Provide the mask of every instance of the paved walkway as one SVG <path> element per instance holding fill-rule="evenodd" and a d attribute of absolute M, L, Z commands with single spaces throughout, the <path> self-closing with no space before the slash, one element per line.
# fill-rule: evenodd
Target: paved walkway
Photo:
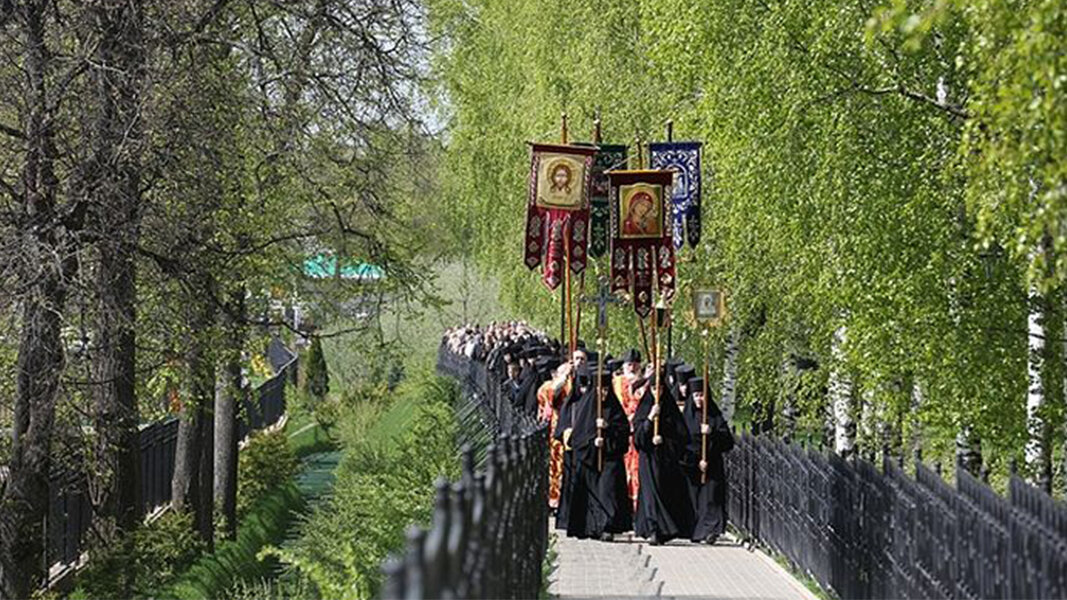
<path fill-rule="evenodd" d="M 730 537 L 722 539 L 714 546 L 698 545 L 677 541 L 661 546 L 650 546 L 641 539 L 625 536 L 612 543 L 567 538 L 558 531 L 555 546 L 557 552 L 556 569 L 550 577 L 549 593 L 558 598 L 644 598 L 653 597 L 676 598 L 704 598 L 726 600 L 755 599 L 759 600 L 788 599 L 815 600 L 815 596 L 766 555 L 746 550 Z"/>

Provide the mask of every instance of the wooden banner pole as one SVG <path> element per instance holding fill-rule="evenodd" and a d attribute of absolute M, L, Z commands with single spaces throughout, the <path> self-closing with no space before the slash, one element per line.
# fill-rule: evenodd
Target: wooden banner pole
<path fill-rule="evenodd" d="M 709 351 L 708 331 L 705 327 L 702 333 L 703 337 L 703 367 L 702 371 L 703 379 L 703 384 L 702 421 L 702 425 L 707 424 L 708 391 L 709 361 L 708 353 Z M 702 431 L 702 438 L 701 459 L 706 465 L 707 457 L 707 434 Z M 701 475 L 701 484 L 706 483 L 707 479 L 706 466 Z"/>
<path fill-rule="evenodd" d="M 579 300 L 576 310 L 576 316 L 574 328 L 574 336 L 576 340 L 581 338 L 580 327 L 582 319 L 582 304 Z M 584 290 L 585 272 L 584 269 L 579 278 L 579 291 L 577 296 L 580 300 L 584 295 Z"/>
<path fill-rule="evenodd" d="M 660 406 L 660 400 L 661 392 L 659 349 L 657 334 L 657 322 L 658 318 L 654 291 L 652 297 L 652 305 L 651 339 L 653 355 L 654 378 L 654 399 L 656 406 Z M 659 436 L 659 414 L 657 413 L 654 422 L 654 436 Z M 656 246 L 652 247 L 652 257 L 653 271 L 657 263 Z"/>
<path fill-rule="evenodd" d="M 572 305 L 572 297 L 570 273 L 570 251 L 568 226 L 563 226 L 564 254 L 564 284 L 563 297 L 561 303 L 566 322 L 566 333 L 569 352 L 567 360 L 572 361 L 575 348 L 573 331 L 574 327 Z M 561 144 L 566 145 L 568 141 L 567 112 L 562 112 L 561 117 L 561 127 L 560 136 Z"/>
<path fill-rule="evenodd" d="M 667 328 L 667 355 L 668 359 L 673 357 L 673 320 L 669 320 Z M 666 126 L 667 142 L 673 142 L 673 120 L 668 119 Z M 678 288 L 681 284 L 677 282 L 678 269 L 676 265 L 676 282 Z M 671 206 L 673 206 L 673 199 L 671 199 Z M 673 221 L 671 225 L 673 232 Z M 671 217 L 673 220 L 673 212 Z"/>
<path fill-rule="evenodd" d="M 567 360 L 572 360 L 575 349 L 574 323 L 573 318 L 572 286 L 570 268 L 570 255 L 569 232 L 566 226 L 563 228 L 564 238 L 564 265 L 565 271 L 564 278 L 566 311 L 568 322 L 568 346 L 570 353 Z"/>
<path fill-rule="evenodd" d="M 605 391 L 602 384 L 602 376 L 605 356 L 604 353 L 605 333 L 601 327 L 600 329 L 597 342 L 599 357 L 598 357 L 596 393 L 597 395 L 597 438 L 603 438 L 603 431 L 599 423 L 603 416 L 603 397 Z M 598 472 L 602 472 L 603 468 L 603 445 L 598 447 Z"/>

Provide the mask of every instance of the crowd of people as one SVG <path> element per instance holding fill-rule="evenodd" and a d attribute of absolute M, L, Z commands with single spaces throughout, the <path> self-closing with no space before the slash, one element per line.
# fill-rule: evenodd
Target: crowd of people
<path fill-rule="evenodd" d="M 617 360 L 580 347 L 567 357 L 558 343 L 520 321 L 451 329 L 444 339 L 450 351 L 484 362 L 499 377 L 514 406 L 547 422 L 550 429 L 549 491 L 547 500 L 556 517 L 556 527 L 575 537 L 612 541 L 615 535 L 630 531 L 656 545 L 679 538 L 712 545 L 726 530 L 726 478 L 723 455 L 731 450 L 735 441 L 725 420 L 693 366 L 673 358 L 660 366 L 658 378 L 654 364 L 644 365 L 639 351 L 631 349 Z"/>
<path fill-rule="evenodd" d="M 500 355 L 505 349 L 517 346 L 524 347 L 531 344 L 549 347 L 552 343 L 545 334 L 534 329 L 522 321 L 494 322 L 485 327 L 475 324 L 471 324 L 447 329 L 442 340 L 450 352 L 475 360 L 489 362 Z"/>

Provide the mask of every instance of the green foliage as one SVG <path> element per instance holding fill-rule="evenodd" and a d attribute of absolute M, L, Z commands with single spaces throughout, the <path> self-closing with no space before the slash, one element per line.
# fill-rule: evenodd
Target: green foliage
<path fill-rule="evenodd" d="M 238 461 L 238 483 L 237 514 L 239 519 L 268 492 L 289 481 L 296 472 L 299 465 L 297 457 L 284 430 L 275 430 L 270 432 L 256 431 L 251 434 L 248 444 L 240 451 Z"/>
<path fill-rule="evenodd" d="M 92 550 L 90 560 L 78 574 L 76 591 L 72 594 L 71 598 L 118 598 L 124 596 L 124 582 L 131 580 L 134 597 L 150 597 L 193 563 L 205 549 L 205 545 L 194 532 L 191 513 L 168 511 L 151 523 L 137 529 L 125 543 L 112 544 Z"/>
<path fill-rule="evenodd" d="M 305 381 L 305 389 L 312 396 L 320 400 L 324 399 L 329 391 L 329 371 L 325 359 L 320 338 L 314 337 L 311 343 L 306 362 Z"/>
<path fill-rule="evenodd" d="M 413 523 L 425 523 L 430 513 L 435 477 L 456 477 L 458 470 L 453 409 L 454 385 L 427 375 L 421 375 L 401 385 L 393 397 L 348 403 L 340 434 L 344 443 L 344 455 L 336 474 L 337 479 L 332 498 L 317 507 L 299 527 L 299 538 L 282 548 L 272 548 L 266 554 L 280 558 L 289 568 L 290 574 L 313 584 L 320 598 L 370 598 L 379 587 L 380 563 L 390 553 L 399 550 L 403 544 L 403 530 Z"/>
<path fill-rule="evenodd" d="M 266 494 L 240 519 L 236 540 L 223 542 L 217 546 L 213 554 L 203 556 L 170 587 L 153 595 L 160 598 L 195 599 L 220 597 L 222 593 L 235 587 L 238 581 L 245 580 L 252 581 L 258 578 L 269 576 L 277 566 L 273 561 L 261 561 L 257 555 L 260 549 L 269 544 L 279 543 L 290 526 L 304 508 L 306 502 L 295 486 L 290 481 Z"/>
<path fill-rule="evenodd" d="M 299 598 L 311 598 L 313 591 L 304 580 L 283 577 L 278 579 L 240 580 L 222 596 L 230 600 L 287 600 Z"/>
<path fill-rule="evenodd" d="M 711 376 L 721 377 L 723 338 L 730 327 L 740 332 L 739 415 L 764 415 L 782 395 L 784 358 L 794 355 L 816 358 L 821 368 L 802 385 L 800 424 L 817 438 L 828 415 L 824 382 L 833 367 L 852 374 L 858 395 L 900 435 L 921 430 L 928 456 L 952 452 L 954 435 L 965 425 L 976 430 L 994 467 L 1002 470 L 1025 442 L 1027 289 L 1032 280 L 1048 291 L 1061 280 L 1067 213 L 1064 152 L 1064 5 L 1047 0 L 1017 2 L 946 0 L 786 0 L 774 2 L 671 0 L 560 0 L 532 3 L 519 0 L 430 0 L 431 31 L 440 42 L 433 62 L 451 118 L 441 184 L 459 252 L 499 279 L 507 308 L 552 332 L 559 331 L 559 294 L 550 295 L 521 262 L 528 155 L 524 140 L 556 140 L 561 110 L 569 114 L 571 140 L 588 140 L 594 111 L 601 110 L 605 142 L 663 139 L 664 121 L 673 118 L 675 138 L 704 141 L 704 239 L 698 248 L 681 251 L 679 308 L 686 308 L 690 285 L 716 285 L 728 290 L 730 322 L 711 336 Z M 611 351 L 639 344 L 640 336 L 630 306 L 609 308 Z M 700 335 L 681 318 L 673 347 L 692 362 L 703 359 Z M 832 333 L 843 325 L 849 334 L 840 360 L 829 352 Z M 921 384 L 925 403 L 914 412 L 909 391 Z M 1053 237 L 1050 253 L 1031 252 L 1045 233 Z M 1054 418 L 1056 447 L 1063 438 L 1062 418 Z M 583 338 L 593 340 L 592 319 L 583 319 Z M 606 271 L 607 264 L 594 264 L 587 278 Z M 1055 401 L 1060 382 L 1047 389 Z"/>

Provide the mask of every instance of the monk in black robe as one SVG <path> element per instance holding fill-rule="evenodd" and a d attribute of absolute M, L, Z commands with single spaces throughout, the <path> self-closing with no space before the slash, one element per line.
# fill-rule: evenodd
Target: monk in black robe
<path fill-rule="evenodd" d="M 611 373 L 605 370 L 600 376 L 602 399 L 601 418 L 597 416 L 597 395 L 596 376 L 583 371 L 578 378 L 578 395 L 564 406 L 560 421 L 569 425 L 562 433 L 570 466 L 564 491 L 567 498 L 560 501 L 569 508 L 566 523 L 567 536 L 612 541 L 613 535 L 632 529 L 632 511 L 627 489 L 625 469 L 623 458 L 629 447 L 630 424 L 612 389 Z"/>
<path fill-rule="evenodd" d="M 694 527 L 690 539 L 694 542 L 701 542 L 712 544 L 725 532 L 727 520 L 726 496 L 727 484 L 723 455 L 734 447 L 734 438 L 720 410 L 714 402 L 704 396 L 704 378 L 697 377 L 689 379 L 687 399 L 683 413 L 689 438 L 686 465 L 686 477 L 689 489 L 689 495 L 695 511 Z M 702 405 L 706 400 L 708 404 L 705 419 Z"/>
<path fill-rule="evenodd" d="M 637 508 L 635 518 L 635 533 L 650 540 L 654 546 L 678 537 L 688 537 L 693 527 L 694 514 L 681 463 L 685 459 L 689 437 L 681 412 L 665 391 L 660 402 L 655 402 L 652 388 L 656 385 L 651 378 L 633 384 L 643 396 L 633 419 L 634 441 L 639 454 L 639 487 Z M 654 418 L 659 415 L 659 435 L 654 432 Z"/>
<path fill-rule="evenodd" d="M 566 447 L 568 442 L 563 437 L 565 430 L 573 427 L 573 416 L 568 414 L 568 419 L 564 421 L 563 412 L 567 406 L 579 400 L 581 395 L 580 386 L 576 380 L 584 371 L 587 385 L 589 380 L 587 368 L 588 354 L 584 349 L 578 349 L 573 352 L 571 361 L 564 366 L 564 377 L 573 378 L 568 393 L 560 405 L 558 419 L 554 437 Z M 567 529 L 570 508 L 569 499 L 571 495 L 570 490 L 573 485 L 573 452 L 565 451 L 562 462 L 561 490 L 560 499 L 556 515 L 556 529 Z"/>

